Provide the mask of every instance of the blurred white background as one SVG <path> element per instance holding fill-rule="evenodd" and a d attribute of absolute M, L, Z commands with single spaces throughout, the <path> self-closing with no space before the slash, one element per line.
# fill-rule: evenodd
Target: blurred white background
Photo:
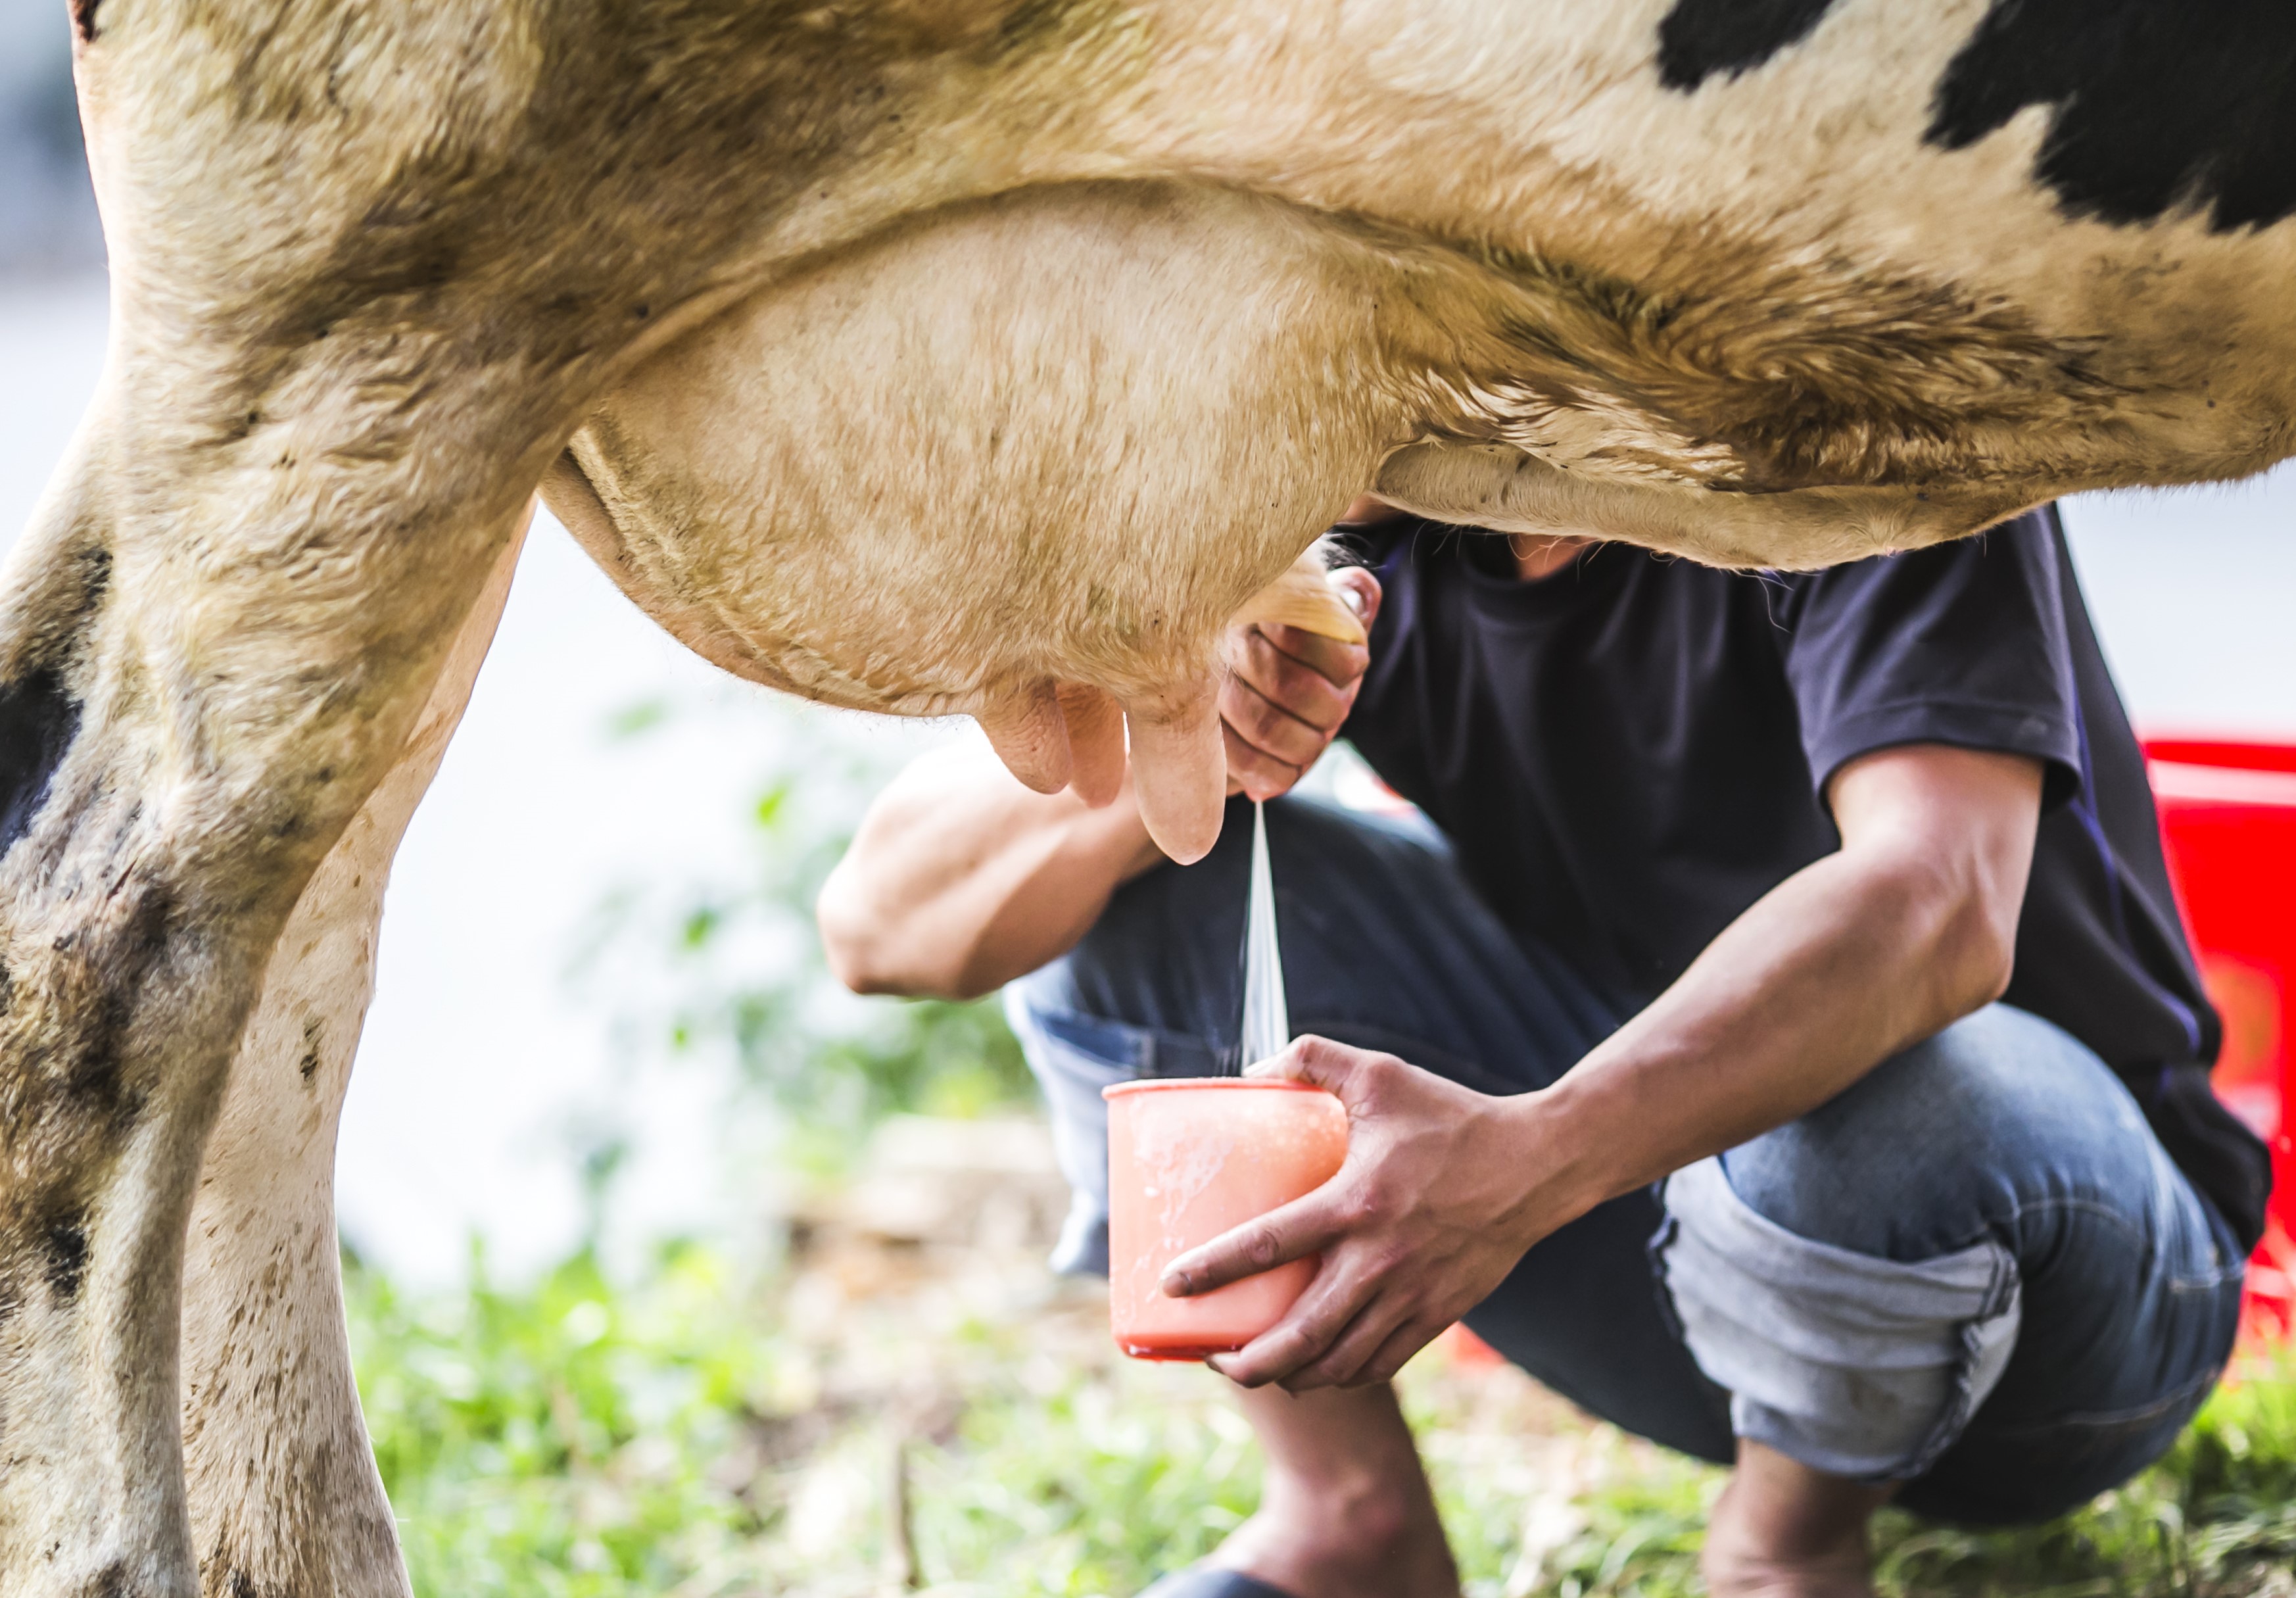
<path fill-rule="evenodd" d="M 546 517 L 537 523 L 468 717 L 401 853 L 388 898 L 378 992 L 356 1072 L 340 1146 L 340 1209 L 347 1236 L 398 1273 L 434 1281 L 457 1273 L 474 1233 L 510 1270 L 557 1257 L 578 1233 L 581 1199 L 574 1150 L 608 1120 L 633 1149 L 614 1203 L 635 1230 L 715 1229 L 743 1209 L 745 1184 L 769 1184 L 772 1172 L 730 1170 L 719 1157 L 718 1094 L 701 1072 L 651 1065 L 605 1026 L 613 969 L 575 962 L 600 905 L 619 889 L 707 879 L 734 860 L 755 797 L 813 746 L 791 734 L 801 710 L 731 681 L 676 646 L 610 586 Z M 2085 497 L 2068 507 L 2078 559 L 2110 658 L 2140 725 L 2296 735 L 2296 471 L 2232 488 Z M 0 282 L 0 534 L 19 532 L 95 381 L 107 318 L 102 277 L 86 271 Z M 840 735 L 885 740 L 889 755 L 955 733 L 890 724 Z M 677 711 L 643 739 L 614 736 L 640 707 Z"/>

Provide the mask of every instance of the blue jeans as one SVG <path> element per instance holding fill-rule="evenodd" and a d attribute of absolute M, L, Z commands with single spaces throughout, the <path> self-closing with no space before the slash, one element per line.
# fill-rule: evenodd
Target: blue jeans
<path fill-rule="evenodd" d="M 1595 1210 L 1537 1244 L 1467 1321 L 1484 1340 L 1554 1390 L 1626 1430 L 1718 1463 L 1746 1436 L 1830 1473 L 1903 1484 L 1900 1503 L 1970 1524 L 2030 1521 L 2064 1512 L 2129 1476 L 2162 1453 L 2215 1385 L 2234 1333 L 2244 1262 L 2228 1228 L 2169 1160 L 2120 1080 L 2070 1035 L 2029 1014 L 1995 1004 L 1894 1057 L 1809 1115 Z M 1467 886 L 1431 828 L 1365 819 L 1293 798 L 1269 806 L 1269 837 L 1293 1028 L 1392 1053 L 1481 1092 L 1509 1094 L 1550 1085 L 1630 1013 L 1631 1004 L 1595 991 L 1560 955 L 1512 936 Z M 1162 867 L 1124 887 L 1076 950 L 1008 988 L 1007 1009 L 1046 1094 L 1075 1202 L 1054 1264 L 1070 1271 L 1105 1270 L 1106 1131 L 1100 1088 L 1114 1081 L 1234 1069 L 1250 826 L 1239 800 L 1212 855 L 1191 868 Z"/>

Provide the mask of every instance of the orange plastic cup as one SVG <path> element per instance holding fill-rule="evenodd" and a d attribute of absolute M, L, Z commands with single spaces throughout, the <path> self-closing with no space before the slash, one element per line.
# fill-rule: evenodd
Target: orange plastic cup
<path fill-rule="evenodd" d="M 1168 1298 L 1159 1286 L 1163 1270 L 1177 1257 L 1317 1188 L 1339 1170 L 1346 1151 L 1349 1122 L 1339 1099 L 1322 1088 L 1283 1080 L 1202 1078 L 1129 1082 L 1108 1087 L 1111 1323 L 1115 1340 L 1126 1354 L 1139 1359 L 1191 1361 L 1241 1348 L 1281 1320 L 1316 1274 L 1316 1259 L 1298 1260 L 1197 1297 Z"/>

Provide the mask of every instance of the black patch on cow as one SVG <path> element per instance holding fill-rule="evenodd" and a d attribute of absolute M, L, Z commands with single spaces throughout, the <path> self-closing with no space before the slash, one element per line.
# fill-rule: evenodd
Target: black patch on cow
<path fill-rule="evenodd" d="M 2181 207 L 2205 209 L 2214 232 L 2271 225 L 2296 212 L 2296 9 L 2283 0 L 2215 0 L 2198 5 L 2160 0 L 1995 0 L 1985 20 L 1952 61 L 1937 90 L 1927 143 L 1948 149 L 1963 149 L 1997 131 L 2027 106 L 2047 104 L 2054 110 L 2036 170 L 2071 215 L 2124 225 L 2149 222 Z"/>
<path fill-rule="evenodd" d="M 140 1096 L 129 1089 L 126 1081 L 127 1049 L 132 1024 L 134 999 L 166 955 L 173 918 L 173 896 L 161 885 L 149 884 L 139 893 L 111 946 L 112 969 L 98 1004 L 97 1020 L 69 1081 L 83 1100 L 125 1121 L 132 1120 L 141 1109 Z"/>
<path fill-rule="evenodd" d="M 253 1579 L 245 1570 L 234 1569 L 229 1575 L 226 1585 L 228 1598 L 258 1598 L 257 1586 Z"/>
<path fill-rule="evenodd" d="M 79 592 L 72 611 L 72 626 L 83 629 L 99 610 L 107 593 L 111 577 L 112 557 L 108 546 L 90 545 L 79 553 L 77 561 Z"/>
<path fill-rule="evenodd" d="M 96 18 L 101 0 L 70 0 L 70 10 L 75 34 L 81 43 L 93 43 L 97 36 Z"/>
<path fill-rule="evenodd" d="M 1734 76 L 1761 66 L 1780 51 L 1808 37 L 1831 7 L 1834 0 L 1678 0 L 1659 26 L 1659 66 L 1662 83 L 1669 88 L 1689 93 L 1718 73 Z"/>
<path fill-rule="evenodd" d="M 67 692 L 60 672 L 45 668 L 0 687 L 0 856 L 29 830 L 76 734 L 80 722 L 80 704 Z"/>
<path fill-rule="evenodd" d="M 52 1219 L 44 1229 L 42 1242 L 45 1276 L 55 1302 L 69 1303 L 78 1296 L 84 1279 L 90 1249 L 83 1219 L 75 1214 Z"/>
<path fill-rule="evenodd" d="M 62 1052 L 41 1061 L 41 1068 L 62 1090 L 78 1114 L 97 1116 L 115 1138 L 139 1117 L 144 1106 L 144 1093 L 128 1079 L 128 1051 L 135 1000 L 165 957 L 173 922 L 173 901 L 165 888 L 139 881 L 131 890 L 135 896 L 116 932 L 106 942 L 101 964 L 84 965 L 77 977 L 95 981 L 93 1021 Z"/>

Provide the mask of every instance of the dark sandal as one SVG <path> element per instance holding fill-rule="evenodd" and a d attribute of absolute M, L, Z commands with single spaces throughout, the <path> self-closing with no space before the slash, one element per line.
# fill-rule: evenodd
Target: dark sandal
<path fill-rule="evenodd" d="M 1140 1594 L 1138 1598 L 1291 1598 L 1282 1590 L 1237 1571 L 1199 1567 L 1179 1571 L 1160 1579 Z"/>

